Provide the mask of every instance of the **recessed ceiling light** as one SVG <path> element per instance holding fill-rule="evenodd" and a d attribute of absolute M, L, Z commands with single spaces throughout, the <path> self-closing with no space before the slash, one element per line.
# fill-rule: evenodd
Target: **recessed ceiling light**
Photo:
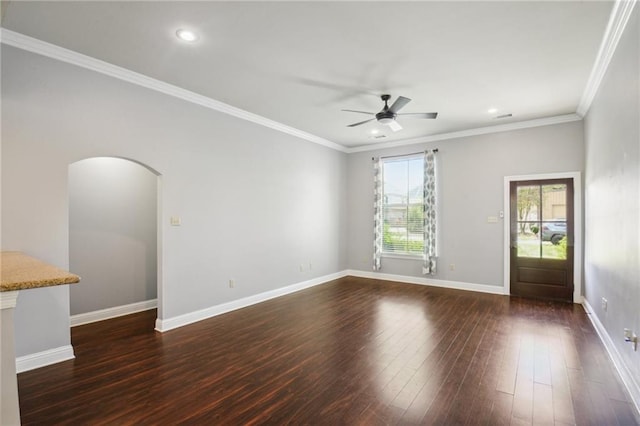
<path fill-rule="evenodd" d="M 379 130 L 374 128 L 375 129 L 373 129 L 369 132 L 374 135 L 379 133 Z"/>
<path fill-rule="evenodd" d="M 496 108 L 490 108 L 487 112 L 490 114 L 494 114 L 498 112 L 498 109 Z"/>
<path fill-rule="evenodd" d="M 189 42 L 193 42 L 198 40 L 198 35 L 194 32 L 190 30 L 182 29 L 180 29 L 176 31 L 176 36 L 183 41 Z"/>

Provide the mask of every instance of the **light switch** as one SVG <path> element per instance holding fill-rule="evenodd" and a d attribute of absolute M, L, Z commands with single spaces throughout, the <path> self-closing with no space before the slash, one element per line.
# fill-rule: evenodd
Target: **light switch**
<path fill-rule="evenodd" d="M 173 226 L 180 226 L 181 224 L 181 218 L 178 216 L 171 216 L 170 220 L 170 224 Z"/>

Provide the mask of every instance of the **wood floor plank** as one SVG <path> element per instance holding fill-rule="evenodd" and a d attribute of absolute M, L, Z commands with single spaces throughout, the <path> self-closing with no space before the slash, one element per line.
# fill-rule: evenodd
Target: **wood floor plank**
<path fill-rule="evenodd" d="M 21 415 L 23 425 L 114 425 L 215 424 L 227 425 L 290 424 L 371 425 L 498 425 L 517 424 L 638 425 L 638 416 L 583 309 L 572 305 L 348 277 L 164 333 L 154 332 L 155 310 L 73 328 L 71 333 L 76 359 L 18 374 Z"/>
<path fill-rule="evenodd" d="M 571 398 L 575 415 L 576 424 L 593 425 L 597 425 L 596 420 L 597 413 L 595 413 L 582 371 L 577 369 L 568 369 L 568 373 L 571 391 Z"/>
<path fill-rule="evenodd" d="M 486 360 L 486 353 L 479 355 L 481 345 L 490 324 L 486 317 L 488 313 L 481 308 L 476 318 L 477 320 L 466 341 L 464 346 L 443 386 L 438 396 L 441 402 L 433 406 L 427 414 L 437 424 L 463 424 L 467 408 L 472 402 L 477 388 L 480 382 L 482 368 Z"/>
<path fill-rule="evenodd" d="M 547 333 L 547 325 L 545 321 L 544 325 L 539 328 L 534 338 L 534 382 L 547 385 L 551 385 L 551 376 L 550 353 L 549 343 L 550 339 Z"/>
<path fill-rule="evenodd" d="M 513 419 L 511 414 L 513 405 L 513 395 L 498 391 L 496 391 L 492 399 L 493 401 L 492 409 L 490 415 L 488 424 L 498 426 L 507 425 L 511 425 Z"/>
<path fill-rule="evenodd" d="M 611 401 L 612 407 L 616 417 L 618 424 L 622 426 L 627 425 L 632 425 L 637 424 L 640 420 L 640 414 L 636 411 L 634 409 L 632 405 L 626 402 L 615 400 Z"/>
<path fill-rule="evenodd" d="M 554 425 L 554 416 L 552 390 L 551 386 L 539 383 L 534 383 L 533 402 L 533 425 Z"/>
<path fill-rule="evenodd" d="M 515 391 L 516 380 L 517 376 L 520 346 L 520 341 L 519 337 L 515 336 L 510 341 L 504 353 L 501 368 L 500 368 L 498 384 L 496 389 L 501 392 L 513 395 Z"/>

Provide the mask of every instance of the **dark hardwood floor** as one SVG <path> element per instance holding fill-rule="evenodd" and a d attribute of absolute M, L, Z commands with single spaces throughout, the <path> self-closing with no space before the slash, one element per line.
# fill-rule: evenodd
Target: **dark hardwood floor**
<path fill-rule="evenodd" d="M 349 425 L 423 424 L 448 425 L 556 424 L 561 425 L 638 425 L 636 412 L 582 306 L 370 280 L 349 277 L 161 334 L 153 331 L 155 310 L 73 328 L 71 336 L 77 359 L 18 375 L 22 422 L 26 425 L 66 424 L 71 425 L 162 425 L 185 424 L 203 425 L 306 424 Z"/>

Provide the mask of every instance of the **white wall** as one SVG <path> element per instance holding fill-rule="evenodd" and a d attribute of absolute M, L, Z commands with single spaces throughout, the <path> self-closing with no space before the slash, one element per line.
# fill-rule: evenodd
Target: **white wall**
<path fill-rule="evenodd" d="M 428 149 L 438 148 L 440 213 L 439 268 L 433 279 L 503 287 L 504 232 L 502 219 L 497 223 L 487 223 L 487 216 L 498 216 L 503 207 L 504 176 L 551 173 L 583 170 L 583 135 L 581 122 L 562 124 L 454 139 L 390 149 L 370 151 L 350 155 L 348 164 L 349 194 L 348 210 L 349 214 L 348 264 L 351 269 L 370 271 L 373 245 L 372 157 L 396 155 L 418 152 Z M 383 258 L 381 273 L 418 277 L 422 276 L 420 260 Z M 449 264 L 455 264 L 455 271 L 449 270 Z"/>
<path fill-rule="evenodd" d="M 99 157 L 80 161 L 69 165 L 69 268 L 82 277 L 82 285 L 70 285 L 70 310 L 72 315 L 90 312 L 155 299 L 157 295 L 157 176 L 149 169 L 137 163 L 119 158 Z"/>
<path fill-rule="evenodd" d="M 639 200 L 640 196 L 640 93 L 638 80 L 640 75 L 640 28 L 638 7 L 636 6 L 585 121 L 586 168 L 585 181 L 585 297 L 600 322 L 606 330 L 626 367 L 635 379 L 637 404 L 640 404 L 640 348 L 635 353 L 630 344 L 623 341 L 623 328 L 630 328 L 640 335 L 640 218 Z M 608 299 L 607 310 L 602 310 L 601 297 Z"/>
<path fill-rule="evenodd" d="M 346 269 L 346 216 L 346 155 L 254 124 L 74 66 L 9 47 L 2 47 L 2 248 L 20 250 L 64 268 L 68 267 L 69 251 L 68 202 L 68 166 L 76 161 L 97 156 L 125 157 L 147 165 L 162 175 L 161 211 L 162 283 L 161 318 L 165 319 Z M 16 352 L 19 357 L 69 344 L 69 286 L 22 291 L 16 309 Z M 170 227 L 169 216 L 181 216 L 182 227 Z M 299 272 L 299 264 L 312 262 L 313 269 Z M 236 288 L 228 288 L 228 279 L 236 280 Z"/>

